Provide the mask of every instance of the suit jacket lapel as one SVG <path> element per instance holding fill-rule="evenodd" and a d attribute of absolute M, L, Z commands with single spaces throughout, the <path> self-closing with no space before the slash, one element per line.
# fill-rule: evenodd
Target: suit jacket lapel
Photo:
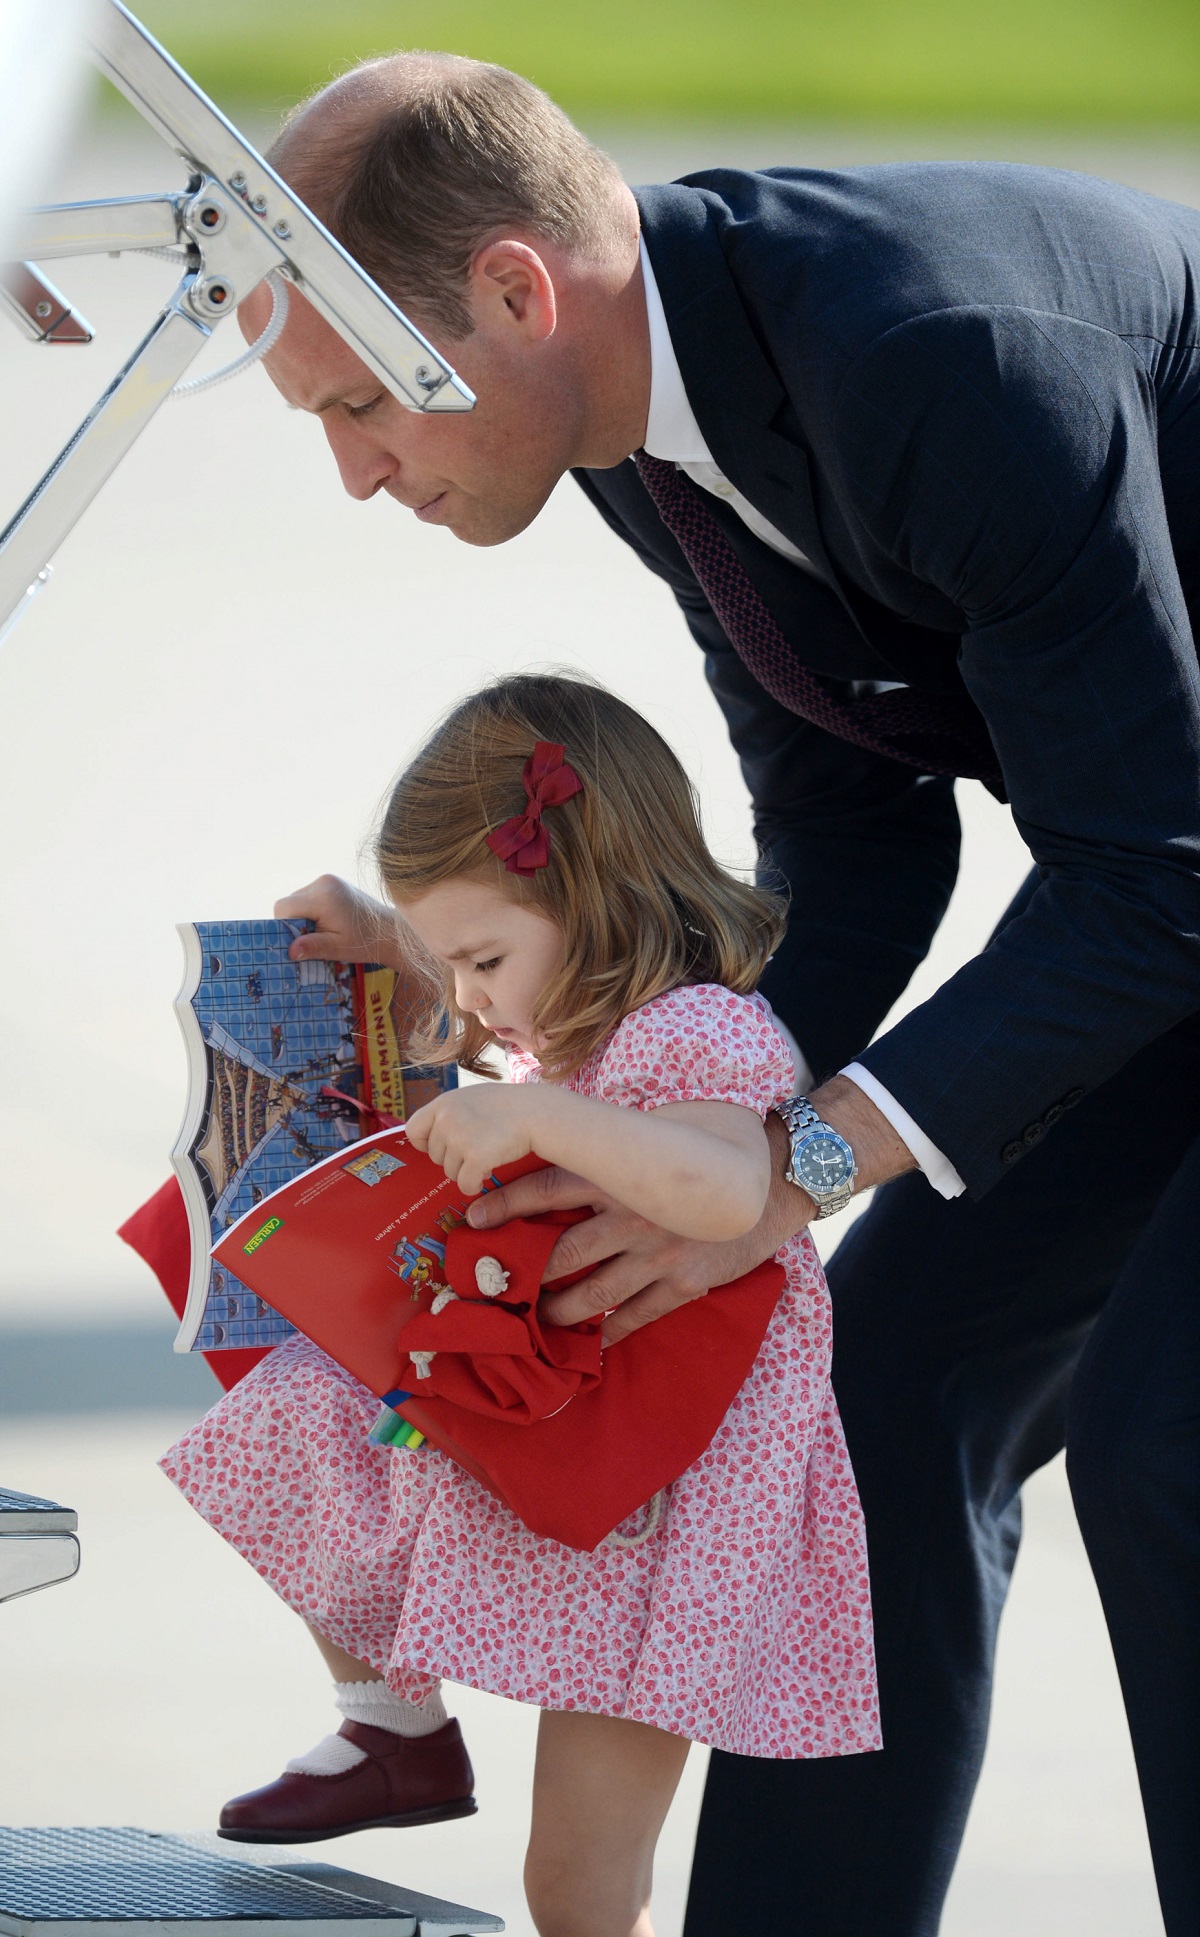
<path fill-rule="evenodd" d="M 776 528 L 792 540 L 819 569 L 832 587 L 847 604 L 847 592 L 836 566 L 830 560 L 814 503 L 808 458 L 804 450 L 793 441 L 716 404 L 711 398 L 705 400 L 704 414 L 697 408 L 697 419 L 717 466 Z"/>
<path fill-rule="evenodd" d="M 669 184 L 636 190 L 643 229 L 688 398 L 714 461 L 733 484 L 816 564 L 866 637 L 841 575 L 829 557 L 815 507 L 807 455 L 800 444 L 770 428 L 787 399 L 781 380 L 761 347 L 736 288 L 708 212 L 708 191 Z"/>

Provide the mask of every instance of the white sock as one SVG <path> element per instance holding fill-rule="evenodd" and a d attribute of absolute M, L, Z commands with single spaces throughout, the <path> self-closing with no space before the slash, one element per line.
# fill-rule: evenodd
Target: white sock
<path fill-rule="evenodd" d="M 438 1685 L 419 1707 L 396 1696 L 382 1679 L 334 1684 L 335 1705 L 343 1716 L 358 1723 L 389 1730 L 402 1736 L 412 1738 L 428 1735 L 443 1727 L 448 1719 Z"/>
<path fill-rule="evenodd" d="M 347 1719 L 413 1738 L 427 1735 L 442 1727 L 448 1719 L 438 1686 L 419 1708 L 395 1695 L 382 1680 L 334 1684 L 335 1705 Z M 365 1759 L 365 1750 L 339 1734 L 327 1735 L 309 1751 L 288 1761 L 285 1772 L 329 1777 L 345 1772 Z"/>
<path fill-rule="evenodd" d="M 301 1755 L 289 1759 L 285 1766 L 285 1773 L 299 1773 L 311 1776 L 331 1776 L 341 1774 L 366 1759 L 365 1752 L 357 1745 L 337 1734 L 327 1734 L 313 1748 Z"/>

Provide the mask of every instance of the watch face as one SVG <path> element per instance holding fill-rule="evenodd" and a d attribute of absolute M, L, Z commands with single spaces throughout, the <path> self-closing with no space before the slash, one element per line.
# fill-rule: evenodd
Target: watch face
<path fill-rule="evenodd" d="M 824 1196 L 844 1185 L 851 1179 L 853 1163 L 848 1147 L 840 1138 L 827 1132 L 818 1132 L 805 1139 L 796 1151 L 793 1161 L 793 1173 L 798 1183 L 816 1195 Z"/>

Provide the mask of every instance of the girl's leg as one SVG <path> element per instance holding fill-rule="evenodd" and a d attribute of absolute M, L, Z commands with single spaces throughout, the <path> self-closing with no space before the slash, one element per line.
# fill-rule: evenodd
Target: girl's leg
<path fill-rule="evenodd" d="M 309 1632 L 330 1671 L 335 1684 L 359 1681 L 373 1681 L 379 1678 L 376 1669 L 349 1654 L 324 1636 L 310 1623 L 306 1623 Z"/>
<path fill-rule="evenodd" d="M 343 1716 L 358 1723 L 386 1729 L 407 1737 L 425 1736 L 443 1727 L 448 1719 L 441 1698 L 440 1685 L 432 1681 L 428 1695 L 418 1708 L 392 1693 L 376 1668 L 345 1651 L 310 1623 L 304 1623 L 332 1676 L 337 1705 Z M 327 1737 L 308 1757 L 294 1758 L 290 1768 L 325 1774 L 329 1758 Z M 353 1751 L 344 1740 L 336 1748 L 335 1759 L 338 1767 L 349 1767 L 363 1758 L 363 1751 Z"/>
<path fill-rule="evenodd" d="M 662 1825 L 680 1779 L 690 1744 L 684 1739 L 638 1722 L 575 1712 L 544 1711 L 541 1715 L 534 1777 L 532 1823 L 525 1873 L 526 1896 L 540 1937 L 653 1937 L 649 1914 L 654 1852 Z"/>

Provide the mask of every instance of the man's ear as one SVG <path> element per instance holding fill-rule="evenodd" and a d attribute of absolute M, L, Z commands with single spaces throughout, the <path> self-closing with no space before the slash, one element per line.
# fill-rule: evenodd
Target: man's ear
<path fill-rule="evenodd" d="M 515 328 L 531 342 L 545 341 L 554 331 L 557 323 L 557 302 L 553 280 L 543 257 L 529 245 L 511 238 L 500 238 L 483 245 L 473 258 L 469 273 L 471 307 L 477 324 L 490 324 L 492 328 Z"/>
<path fill-rule="evenodd" d="M 266 326 L 272 307 L 270 292 L 265 280 L 253 288 L 238 304 L 236 313 L 241 333 L 247 342 L 253 342 Z"/>

